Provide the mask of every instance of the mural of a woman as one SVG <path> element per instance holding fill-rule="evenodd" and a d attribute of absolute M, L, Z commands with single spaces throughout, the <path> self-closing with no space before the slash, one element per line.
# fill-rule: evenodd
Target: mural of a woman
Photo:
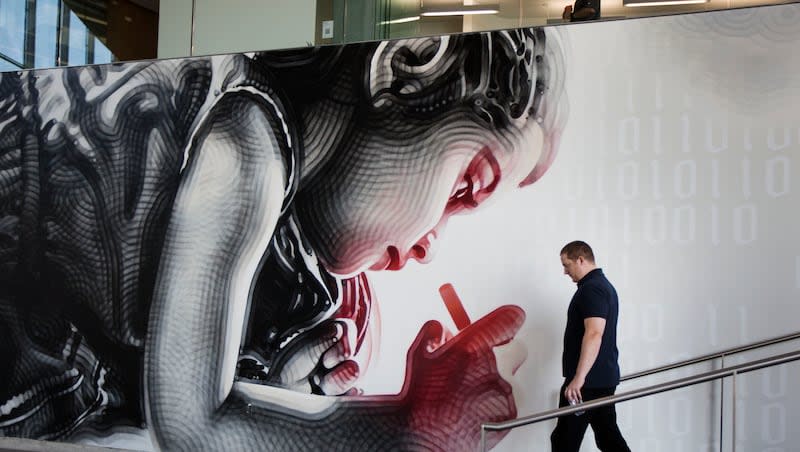
<path fill-rule="evenodd" d="M 565 112 L 561 90 L 563 60 L 556 40 L 541 29 L 517 30 L 255 54 L 3 74 L 0 119 L 0 252 L 4 268 L 0 298 L 4 361 L 14 363 L 2 372 L 0 427 L 4 435 L 62 439 L 80 429 L 111 423 L 146 423 L 158 448 L 191 450 L 251 449 L 306 450 L 337 445 L 344 450 L 407 449 L 472 450 L 478 441 L 478 423 L 517 416 L 511 388 L 499 375 L 492 348 L 511 340 L 525 317 L 519 307 L 503 306 L 451 338 L 438 322 L 428 322 L 410 346 L 404 388 L 398 395 L 362 396 L 353 388 L 366 369 L 377 333 L 375 303 L 364 270 L 399 270 L 409 259 L 428 260 L 449 216 L 474 209 L 499 192 L 536 181 L 552 162 Z"/>

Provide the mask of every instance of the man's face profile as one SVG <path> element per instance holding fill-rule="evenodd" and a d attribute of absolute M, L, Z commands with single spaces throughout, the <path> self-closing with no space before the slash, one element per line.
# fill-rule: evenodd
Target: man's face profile
<path fill-rule="evenodd" d="M 562 265 L 564 270 L 564 274 L 568 275 L 572 281 L 577 283 L 585 274 L 584 268 L 586 263 L 585 259 L 581 256 L 579 256 L 574 260 L 569 258 L 566 254 L 562 254 L 560 257 Z"/>

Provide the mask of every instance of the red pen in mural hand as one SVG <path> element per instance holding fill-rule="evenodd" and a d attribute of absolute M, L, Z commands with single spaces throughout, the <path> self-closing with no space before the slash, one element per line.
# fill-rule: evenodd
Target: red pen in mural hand
<path fill-rule="evenodd" d="M 450 315 L 459 331 L 469 326 L 471 322 L 467 313 L 461 301 L 452 284 L 446 283 L 439 288 L 439 292 Z"/>

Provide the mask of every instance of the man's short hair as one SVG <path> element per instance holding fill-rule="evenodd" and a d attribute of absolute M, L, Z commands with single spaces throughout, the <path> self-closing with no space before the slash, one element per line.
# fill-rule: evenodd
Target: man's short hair
<path fill-rule="evenodd" d="M 582 241 L 572 241 L 564 246 L 559 255 L 565 255 L 569 259 L 574 261 L 580 257 L 582 257 L 591 263 L 595 261 L 592 249 L 588 244 Z"/>

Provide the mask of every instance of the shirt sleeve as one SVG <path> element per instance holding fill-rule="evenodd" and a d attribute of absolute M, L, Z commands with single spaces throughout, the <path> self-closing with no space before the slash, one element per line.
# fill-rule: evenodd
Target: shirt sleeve
<path fill-rule="evenodd" d="M 587 287 L 581 295 L 580 312 L 582 318 L 598 317 L 607 319 L 609 314 L 609 309 L 608 296 L 601 288 L 595 287 Z"/>

